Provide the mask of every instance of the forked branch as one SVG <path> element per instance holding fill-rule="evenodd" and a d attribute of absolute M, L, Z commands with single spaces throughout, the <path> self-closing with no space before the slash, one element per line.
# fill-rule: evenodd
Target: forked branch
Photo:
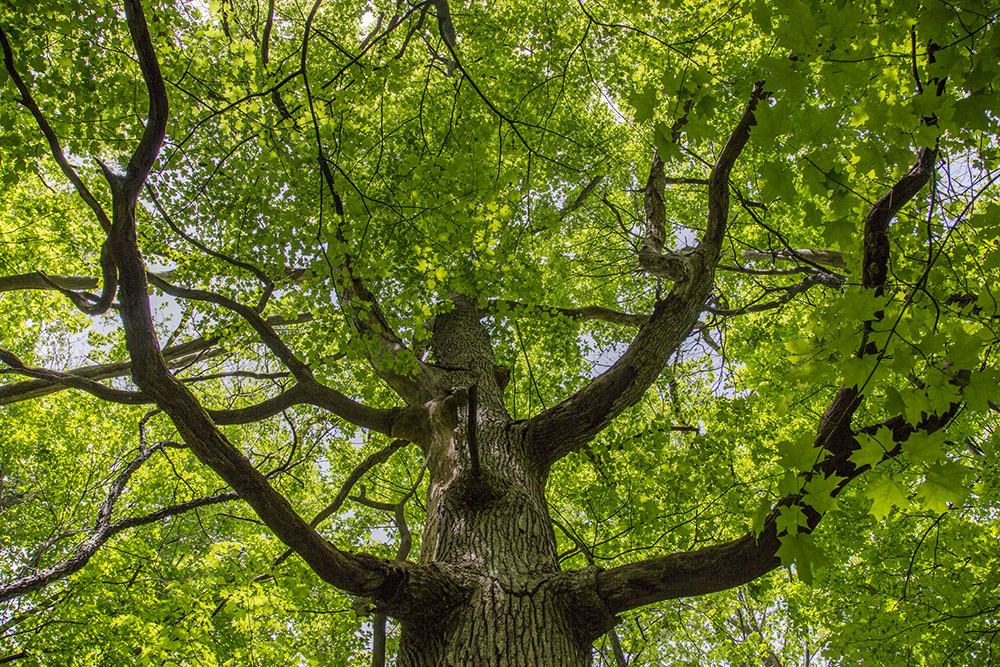
<path fill-rule="evenodd" d="M 776 521 L 782 508 L 800 504 L 807 519 L 804 532 L 813 531 L 823 516 L 804 503 L 800 493 L 780 499 L 766 519 L 761 533 L 757 537 L 752 533 L 724 544 L 612 568 L 598 575 L 598 591 L 613 614 L 654 602 L 720 591 L 746 583 L 778 567 L 780 563 L 777 553 L 781 543 Z M 858 466 L 849 459 L 860 447 L 857 436 L 884 428 L 889 430 L 896 445 L 885 457 L 890 459 L 901 452 L 901 444 L 918 431 L 932 433 L 946 426 L 962 406 L 954 402 L 944 414 L 927 416 L 919 424 L 911 424 L 901 416 L 857 430 L 852 428 L 852 420 L 864 396 L 857 386 L 842 386 L 820 420 L 813 446 L 817 453 L 818 462 L 804 478 L 837 476 L 836 496 L 849 482 L 868 470 L 870 466 Z M 923 148 L 909 171 L 874 204 L 865 219 L 863 235 L 864 260 L 862 286 L 879 293 L 885 288 L 890 258 L 887 232 L 890 220 L 930 180 L 935 154 L 934 150 Z M 862 342 L 857 356 L 877 353 Z M 962 380 L 956 377 L 956 384 L 961 386 Z"/>
<path fill-rule="evenodd" d="M 714 285 L 715 268 L 719 258 L 729 211 L 728 182 L 730 172 L 748 140 L 751 126 L 755 123 L 753 111 L 764 94 L 762 84 L 756 84 L 753 89 L 743 114 L 718 157 L 709 179 L 708 219 L 705 233 L 695 251 L 683 256 L 658 254 L 665 241 L 665 210 L 662 205 L 663 166 L 658 156 L 654 156 L 646 192 L 647 226 L 642 253 L 650 261 L 656 257 L 668 258 L 654 265 L 668 268 L 674 283 L 668 296 L 655 305 L 653 312 L 620 359 L 609 369 L 571 397 L 518 426 L 534 445 L 543 464 L 549 464 L 590 440 L 623 411 L 637 402 L 660 374 L 669 359 L 694 326 Z"/>
<path fill-rule="evenodd" d="M 120 314 L 133 367 L 133 379 L 141 391 L 153 398 L 159 408 L 170 418 L 184 442 L 201 462 L 211 468 L 247 502 L 280 540 L 296 551 L 323 580 L 347 592 L 381 599 L 402 617 L 422 612 L 427 598 L 415 605 L 412 587 L 440 591 L 442 605 L 452 604 L 457 598 L 455 588 L 438 571 L 337 549 L 314 530 L 219 429 L 189 389 L 168 371 L 160 351 L 151 313 L 145 266 L 137 244 L 135 210 L 137 197 L 163 139 L 167 112 L 166 95 L 139 0 L 124 0 L 128 25 L 150 97 L 150 113 L 142 141 L 130 160 L 125 177 L 106 172 L 113 194 L 112 248 L 120 279 Z M 308 369 L 290 367 L 300 381 L 308 381 Z"/>

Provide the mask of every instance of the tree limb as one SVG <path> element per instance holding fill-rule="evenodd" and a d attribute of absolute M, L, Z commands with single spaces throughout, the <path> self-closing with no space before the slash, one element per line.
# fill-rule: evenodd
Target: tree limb
<path fill-rule="evenodd" d="M 136 405 L 152 402 L 140 392 L 120 390 L 106 386 L 94 380 L 67 373 L 41 368 L 30 367 L 24 364 L 22 360 L 8 350 L 0 348 L 0 360 L 7 364 L 14 371 L 23 375 L 82 390 L 106 401 L 122 404 Z"/>
<path fill-rule="evenodd" d="M 548 314 L 553 317 L 561 315 L 579 322 L 583 322 L 596 320 L 616 324 L 638 328 L 649 319 L 649 314 L 631 314 L 600 306 L 587 306 L 575 308 L 554 307 L 538 304 L 528 304 L 511 300 L 491 300 L 486 303 L 483 314 L 498 314 L 500 310 L 500 304 L 504 304 L 510 310 L 533 310 Z"/>
<path fill-rule="evenodd" d="M 603 179 L 603 175 L 596 175 L 586 184 L 577 196 L 572 202 L 565 205 L 561 208 L 557 216 L 557 221 L 561 222 L 569 215 L 578 210 L 601 182 Z"/>
<path fill-rule="evenodd" d="M 543 465 L 547 465 L 586 443 L 625 409 L 638 402 L 695 324 L 714 285 L 715 267 L 719 258 L 729 211 L 728 182 L 730 172 L 748 140 L 751 126 L 755 123 L 753 111 L 764 94 L 762 84 L 755 84 L 743 114 L 718 157 L 709 179 L 709 214 L 705 233 L 695 250 L 685 256 L 672 256 L 670 263 L 684 266 L 667 297 L 655 305 L 653 312 L 620 359 L 581 390 L 555 406 L 516 426 L 524 432 L 537 451 Z M 664 241 L 664 213 L 661 194 L 662 162 L 654 155 L 647 191 L 647 228 L 642 252 L 648 257 L 662 248 Z"/>
<path fill-rule="evenodd" d="M 216 357 L 227 353 L 223 349 L 212 349 L 217 339 L 199 338 L 180 345 L 164 348 L 163 353 L 165 363 L 169 369 L 187 365 L 196 361 Z M 0 405 L 11 404 L 40 397 L 66 389 L 69 385 L 53 379 L 18 382 L 0 387 Z M 124 376 L 130 374 L 132 365 L 130 361 L 125 361 L 84 367 L 65 372 L 64 375 L 85 378 L 93 381 Z"/>
<path fill-rule="evenodd" d="M 316 528 L 321 523 L 338 511 L 348 497 L 355 484 L 372 468 L 388 460 L 395 451 L 410 443 L 398 438 L 382 449 L 368 456 L 354 469 L 343 483 L 333 501 L 313 517 L 309 524 L 312 528 Z M 288 549 L 274 563 L 275 567 L 285 560 L 292 552 Z"/>
<path fill-rule="evenodd" d="M 728 309 L 712 307 L 706 307 L 705 311 L 715 315 L 729 317 L 742 315 L 755 312 L 761 312 L 777 308 L 787 303 L 799 294 L 803 293 L 815 285 L 822 285 L 835 289 L 842 287 L 844 282 L 842 278 L 833 274 L 815 273 L 807 276 L 800 282 L 785 287 L 773 288 L 782 292 L 780 296 L 770 301 L 753 303 L 736 309 Z"/>
<path fill-rule="evenodd" d="M 732 588 L 753 580 L 778 567 L 781 563 L 776 554 L 780 544 L 777 528 L 777 519 L 780 508 L 800 502 L 801 496 L 797 494 L 782 499 L 768 516 L 759 537 L 749 533 L 727 543 L 624 565 L 600 572 L 597 577 L 598 592 L 611 612 L 616 614 L 658 601 L 706 594 Z M 826 448 L 832 455 L 817 464 L 809 474 L 827 477 L 834 474 L 843 478 L 833 495 L 838 493 L 852 480 L 867 470 L 868 466 L 858 467 L 848 459 L 860 446 L 856 438 L 859 433 L 871 433 L 883 427 L 891 429 L 893 441 L 900 445 L 916 431 L 932 433 L 944 427 L 960 408 L 956 403 L 946 414 L 930 416 L 914 427 L 899 417 L 855 431 L 843 430 L 843 422 L 822 425 L 814 446 Z M 804 530 L 811 531 L 818 525 L 821 516 L 806 506 L 808 525 Z M 898 455 L 902 448 L 898 445 L 887 457 Z"/>
<path fill-rule="evenodd" d="M 75 551 L 73 555 L 50 567 L 0 585 L 0 603 L 44 587 L 52 582 L 66 577 L 82 569 L 106 541 L 122 530 L 155 522 L 196 508 L 231 500 L 237 497 L 235 492 L 200 498 L 166 507 L 147 515 L 127 519 L 112 523 L 111 518 L 114 507 L 134 472 L 154 454 L 166 447 L 177 446 L 176 443 L 163 441 L 145 449 L 120 472 L 113 482 L 105 499 L 100 506 L 92 533 Z"/>
<path fill-rule="evenodd" d="M 846 262 L 843 253 L 837 251 L 817 249 L 796 249 L 791 251 L 771 250 L 767 251 L 747 249 L 742 252 L 742 259 L 752 261 L 769 261 L 773 262 L 784 261 L 800 261 L 803 257 L 813 263 L 846 269 Z"/>
<path fill-rule="evenodd" d="M 366 355 L 375 373 L 404 400 L 411 405 L 421 405 L 434 398 L 435 390 L 441 374 L 437 369 L 419 360 L 398 336 L 388 323 L 375 296 L 362 281 L 354 276 L 349 255 L 345 257 L 343 263 L 338 266 L 331 266 L 331 275 L 340 304 L 352 326 L 364 338 Z M 396 361 L 406 359 L 404 366 L 415 366 L 414 374 L 410 375 L 395 371 L 400 366 Z M 347 243 L 342 237 L 340 242 Z"/>
<path fill-rule="evenodd" d="M 30 89 L 20 76 L 14 63 L 12 49 L 9 43 L 5 32 L 0 28 L 0 47 L 2 47 L 5 67 L 21 96 L 20 104 L 29 110 L 49 145 L 51 154 L 66 177 L 73 185 L 79 195 L 94 213 L 105 232 L 110 231 L 111 223 L 107 214 L 68 161 L 57 136 L 31 95 Z"/>
<path fill-rule="evenodd" d="M 776 521 L 782 507 L 800 504 L 807 518 L 806 532 L 813 531 L 823 516 L 804 503 L 800 493 L 784 497 L 770 512 L 759 537 L 750 533 L 728 543 L 617 567 L 598 574 L 599 593 L 614 614 L 653 602 L 708 593 L 731 588 L 750 581 L 778 567 L 780 561 L 776 555 L 781 543 Z M 870 466 L 858 466 L 849 459 L 861 447 L 856 437 L 862 433 L 873 433 L 882 428 L 888 428 L 896 445 L 885 457 L 898 456 L 904 442 L 916 431 L 932 433 L 944 427 L 960 409 L 960 403 L 953 403 L 944 414 L 928 416 L 915 426 L 901 416 L 854 431 L 851 422 L 864 396 L 857 386 L 842 386 L 820 420 L 814 445 L 819 461 L 804 478 L 838 476 L 839 481 L 833 495 L 837 495 L 851 481 L 867 470 Z M 914 166 L 873 205 L 865 219 L 863 238 L 864 257 L 862 286 L 880 293 L 887 279 L 889 259 L 888 224 L 903 205 L 911 199 L 929 179 L 934 160 L 934 150 L 923 148 Z M 874 353 L 863 341 L 857 356 Z M 957 377 L 953 382 L 961 387 L 965 380 Z"/>
<path fill-rule="evenodd" d="M 173 423 L 185 443 L 201 462 L 212 469 L 247 502 L 280 540 L 296 551 L 323 580 L 349 593 L 377 598 L 400 617 L 421 615 L 430 601 L 447 607 L 462 599 L 457 584 L 440 569 L 377 558 L 368 554 L 341 551 L 325 540 L 298 515 L 291 505 L 221 432 L 187 386 L 169 372 L 161 354 L 151 314 L 145 266 L 137 244 L 135 210 L 138 194 L 162 140 L 167 110 L 162 80 L 139 0 L 124 0 L 126 18 L 149 94 L 151 110 L 142 141 L 130 160 L 124 178 L 105 169 L 113 196 L 112 245 L 120 281 L 120 315 L 133 368 L 133 380 L 142 392 L 152 397 Z M 288 358 L 299 381 L 311 380 L 311 373 Z"/>
<path fill-rule="evenodd" d="M 168 368 L 187 366 L 197 361 L 218 357 L 227 354 L 226 350 L 214 347 L 218 342 L 217 338 L 200 337 L 179 345 L 174 345 L 164 348 L 161 353 Z M 51 380 L 33 380 L 0 386 L 0 405 L 10 404 L 43 396 L 66 389 L 69 385 Z M 65 374 L 98 380 L 129 375 L 132 367 L 131 360 L 84 367 L 64 372 Z M 265 320 L 272 327 L 306 322 L 312 320 L 312 314 L 304 313 L 291 320 L 278 316 L 270 316 Z M 90 278 L 72 277 L 71 280 L 85 280 Z"/>

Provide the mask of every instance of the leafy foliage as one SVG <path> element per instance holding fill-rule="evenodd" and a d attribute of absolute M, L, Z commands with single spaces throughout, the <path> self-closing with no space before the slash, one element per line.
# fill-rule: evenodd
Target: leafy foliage
<path fill-rule="evenodd" d="M 742 588 L 630 610 L 614 635 L 628 664 L 815 664 L 993 664 L 1000 562 L 995 555 L 998 503 L 1000 204 L 997 200 L 1000 36 L 993 2 L 755 0 L 751 2 L 451 2 L 454 44 L 442 37 L 439 19 L 448 3 L 151 0 L 142 4 L 170 103 L 168 131 L 137 208 L 138 244 L 151 271 L 171 282 L 256 307 L 320 382 L 367 405 L 388 409 L 403 404 L 385 376 L 413 377 L 422 366 L 433 326 L 461 293 L 476 302 L 499 365 L 511 371 L 502 400 L 515 421 L 534 418 L 587 385 L 621 356 L 642 322 L 672 287 L 636 262 L 648 234 L 647 178 L 654 150 L 665 166 L 665 247 L 681 254 L 701 239 L 711 207 L 705 181 L 760 80 L 766 93 L 727 186 L 733 203 L 713 289 L 698 321 L 641 399 L 551 469 L 546 492 L 562 568 L 614 567 L 778 529 L 781 569 Z M 240 500 L 231 498 L 117 530 L 85 566 L 0 607 L 0 655 L 29 664 L 367 664 L 371 629 L 364 603 L 324 583 Z M 82 315 L 56 287 L 60 276 L 100 276 L 103 232 L 80 188 L 113 209 L 102 169 L 123 171 L 148 126 L 150 95 L 119 3 L 9 0 L 0 4 L 6 63 L 0 74 L 0 272 L 21 282 L 0 283 L 0 347 L 26 366 L 61 370 L 130 360 L 116 315 Z M 182 440 L 174 423 L 148 405 L 115 404 L 76 390 L 26 396 L 24 369 L 7 359 L 0 395 L 0 574 L 6 583 L 65 561 L 84 547 L 119 476 L 152 443 Z M 320 514 L 362 462 L 390 444 L 385 436 L 317 406 L 295 405 L 245 424 L 216 419 L 225 435 L 304 518 Z M 154 324 L 161 348 L 201 340 L 194 353 L 167 359 L 176 375 L 213 414 L 259 404 L 293 386 L 291 374 L 245 318 L 213 301 L 172 297 L 154 286 Z M 335 545 L 391 559 L 408 529 L 416 562 L 428 512 L 424 454 L 414 446 L 400 448 L 365 473 L 318 530 Z M 143 517 L 228 490 L 191 450 L 164 445 L 133 473 L 114 508 L 113 521 Z M 920 149 L 933 150 L 933 175 L 891 220 L 885 284 L 868 284 L 866 217 L 913 169 Z M 816 435 L 828 409 L 846 387 L 865 397 L 849 420 L 851 477 L 818 469 L 833 453 Z M 14 77 L 20 77 L 59 144 L 55 152 Z M 343 298 L 343 267 L 374 297 Z M 135 392 L 126 370 L 99 377 L 106 388 Z M 378 356 L 384 331 L 398 333 L 404 352 Z M 616 664 L 609 637 L 594 646 L 599 664 Z M 405 501 L 405 530 L 384 507 Z M 100 292 L 98 279 L 68 289 Z M 80 176 L 73 186 L 56 153 Z M 945 429 L 919 427 L 944 414 Z"/>

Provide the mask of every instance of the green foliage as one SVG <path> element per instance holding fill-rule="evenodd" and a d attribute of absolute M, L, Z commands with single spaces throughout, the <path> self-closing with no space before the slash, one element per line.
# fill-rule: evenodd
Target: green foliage
<path fill-rule="evenodd" d="M 254 305 L 270 288 L 221 255 L 255 265 L 275 284 L 265 314 L 310 320 L 278 327 L 285 340 L 329 386 L 375 407 L 399 404 L 366 360 L 374 340 L 351 333 L 350 314 L 374 322 L 368 303 L 339 304 L 331 283 L 344 259 L 378 298 L 387 323 L 418 351 L 452 291 L 472 295 L 485 311 L 498 363 L 513 370 L 504 400 L 514 419 L 527 419 L 569 396 L 620 356 L 636 330 L 616 323 L 574 320 L 551 309 L 591 306 L 647 314 L 670 287 L 640 271 L 635 257 L 644 231 L 643 188 L 654 148 L 672 179 L 705 179 L 757 80 L 769 91 L 729 184 L 733 205 L 722 265 L 765 272 L 719 271 L 709 311 L 649 393 L 591 443 L 559 463 L 549 479 L 549 500 L 563 567 L 612 566 L 760 533 L 777 502 L 782 570 L 737 591 L 639 609 L 618 628 L 631 664 L 803 664 L 818 652 L 828 664 L 991 664 L 1000 566 L 997 555 L 1000 213 L 996 187 L 1000 101 L 1000 34 L 994 2 L 755 0 L 751 2 L 451 3 L 463 70 L 450 72 L 429 6 L 328 0 L 319 7 L 302 72 L 304 28 L 312 3 L 278 0 L 264 53 L 267 2 L 143 2 L 171 102 L 168 136 L 138 214 L 141 247 L 152 269 L 170 270 L 172 279 Z M 284 547 L 236 500 L 120 532 L 81 571 L 0 607 L 0 657 L 25 651 L 21 664 L 137 665 L 368 664 L 370 622 L 294 557 L 274 566 Z M 145 407 L 110 405 L 74 391 L 1 407 L 0 480 L 0 582 L 68 558 L 85 541 L 114 477 L 136 455 Z M 18 69 L 83 182 L 110 209 L 97 160 L 119 169 L 143 133 L 147 97 L 119 3 L 66 0 L 0 3 L 0 21 Z M 101 234 L 96 220 L 61 172 L 5 69 L 0 73 L 0 274 L 98 275 Z M 360 461 L 389 443 L 311 407 L 295 407 L 268 421 L 224 430 L 260 469 L 305 517 L 324 509 Z M 288 377 L 242 320 L 218 307 L 157 297 L 156 328 L 162 344 L 212 336 L 229 356 L 189 359 L 178 372 L 209 408 L 243 407 L 288 387 Z M 85 318 L 54 290 L 0 294 L 0 345 L 31 365 L 65 369 L 128 358 L 115 317 Z M 886 426 L 860 436 L 850 463 L 873 468 L 842 489 L 843 477 L 807 473 L 828 454 L 814 436 L 826 408 L 840 386 L 857 386 L 866 397 L 852 424 L 859 429 L 901 416 L 913 425 L 962 404 L 947 430 L 896 442 Z M 939 149 L 937 175 L 891 223 L 890 281 L 882 295 L 861 287 L 864 216 L 925 146 Z M 114 514 L 134 517 L 221 490 L 219 481 L 187 451 L 170 449 L 155 455 L 133 476 Z M 417 559 L 425 509 L 420 453 L 410 446 L 362 478 L 368 498 L 395 503 L 416 487 L 406 511 Z M 338 545 L 393 558 L 399 535 L 390 515 L 349 500 L 320 530 Z M 691 246 L 705 226 L 705 187 L 681 181 L 666 188 L 667 248 Z M 756 310 L 800 283 L 779 253 L 806 248 L 837 251 L 839 283 L 813 286 L 774 308 Z M 143 421 L 149 442 L 179 438 L 162 414 Z M 391 360 L 398 372 L 416 366 L 412 353 Z M 746 259 L 745 250 L 779 254 L 774 262 Z M 328 166 L 339 198 L 335 203 L 321 166 Z M 25 379 L 5 372 L 3 386 Z M 615 660 L 598 646 L 599 664 Z"/>

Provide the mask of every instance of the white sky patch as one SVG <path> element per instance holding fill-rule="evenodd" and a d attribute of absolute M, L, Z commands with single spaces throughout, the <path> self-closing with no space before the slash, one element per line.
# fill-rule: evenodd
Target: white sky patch
<path fill-rule="evenodd" d="M 375 12 L 371 10 L 366 10 L 361 16 L 359 26 L 362 36 L 366 35 L 369 33 L 376 23 L 377 19 Z"/>

